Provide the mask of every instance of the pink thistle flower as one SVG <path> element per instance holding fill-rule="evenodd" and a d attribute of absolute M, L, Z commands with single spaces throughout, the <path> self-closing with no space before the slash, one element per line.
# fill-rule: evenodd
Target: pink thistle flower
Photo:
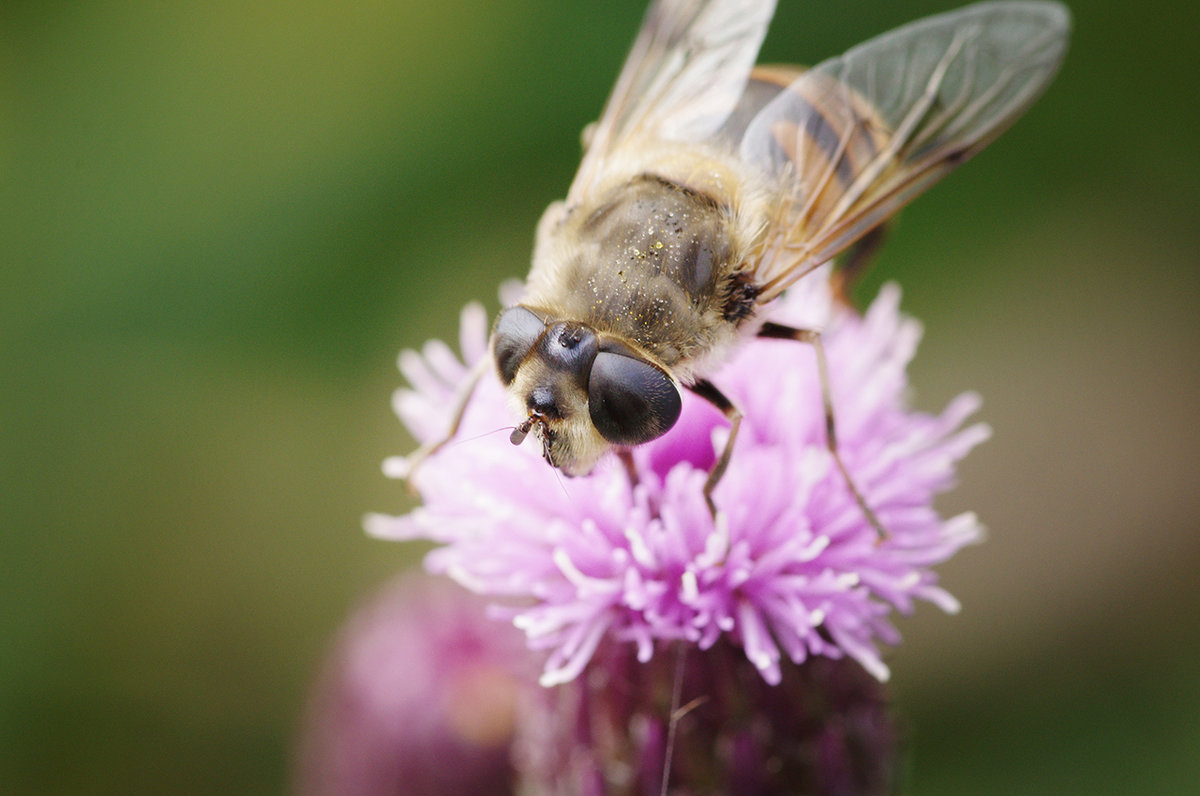
<path fill-rule="evenodd" d="M 889 676 L 878 645 L 899 643 L 891 612 L 911 613 L 917 601 L 930 602 L 953 614 L 959 608 L 931 568 L 982 537 L 982 528 L 971 513 L 943 519 L 932 506 L 934 497 L 954 485 L 956 463 L 991 433 L 984 424 L 963 425 L 980 403 L 975 394 L 962 394 L 937 416 L 909 409 L 906 369 L 921 335 L 919 323 L 899 313 L 899 289 L 887 285 L 863 316 L 834 301 L 825 272 L 808 276 L 770 307 L 769 319 L 792 326 L 823 329 L 841 456 L 889 535 L 882 540 L 867 521 L 827 450 L 818 375 L 811 347 L 785 340 L 747 340 L 711 379 L 745 414 L 730 467 L 714 494 L 719 514 L 712 518 L 701 491 L 718 442 L 728 433 L 722 417 L 703 400 L 685 393 L 682 418 L 664 437 L 632 450 L 638 479 L 635 487 L 616 458 L 606 460 L 588 477 L 567 479 L 544 463 L 533 445 L 514 449 L 497 430 L 512 428 L 501 384 L 490 374 L 477 386 L 456 439 L 424 462 L 412 478 L 424 504 L 403 517 L 368 516 L 366 530 L 382 539 L 435 541 L 425 566 L 497 601 L 495 610 L 523 631 L 531 648 L 549 651 L 541 681 L 545 686 L 571 681 L 584 669 L 602 640 L 631 643 L 646 662 L 660 643 L 679 639 L 706 650 L 722 639 L 736 644 L 769 684 L 781 682 L 781 661 L 803 662 L 811 656 L 850 657 L 881 681 Z M 443 342 L 429 342 L 422 355 L 405 351 L 399 363 L 411 386 L 396 393 L 395 411 L 422 443 L 443 434 L 471 364 L 488 355 L 484 310 L 472 304 L 463 313 L 461 343 L 465 364 Z M 409 474 L 405 459 L 390 459 L 384 471 L 398 478 Z"/>
<path fill-rule="evenodd" d="M 404 793 L 416 796 L 453 793 L 510 793 L 514 773 L 510 750 L 517 728 L 519 703 L 525 700 L 537 665 L 517 632 L 485 617 L 483 601 L 445 580 L 420 575 L 392 582 L 357 608 L 342 630 L 312 690 L 298 741 L 294 791 L 305 796 L 370 796 L 383 793 Z"/>

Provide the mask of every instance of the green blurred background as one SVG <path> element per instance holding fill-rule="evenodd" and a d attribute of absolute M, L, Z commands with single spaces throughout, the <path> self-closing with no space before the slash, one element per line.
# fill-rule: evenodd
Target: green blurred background
<path fill-rule="evenodd" d="M 496 309 L 495 285 L 526 270 L 534 224 L 545 204 L 564 193 L 578 159 L 578 131 L 598 113 L 641 17 L 642 0 L 582 5 L 539 0 L 354 3 L 276 1 L 248 3 L 0 3 L 0 521 L 0 790 L 6 793 L 277 792 L 287 789 L 290 749 L 309 683 L 341 621 L 357 601 L 417 558 L 418 549 L 366 539 L 359 523 L 365 511 L 403 512 L 411 502 L 380 474 L 379 461 L 411 446 L 388 408 L 398 350 L 455 334 L 459 307 L 476 298 Z M 907 718 L 913 751 L 906 787 L 912 794 L 1187 792 L 1200 777 L 1200 592 L 1197 256 L 1200 251 L 1200 123 L 1195 56 L 1200 13 L 1192 2 L 1076 2 L 1076 34 L 1062 75 L 1031 113 L 987 152 L 905 211 L 863 294 L 894 278 L 928 333 L 913 373 L 919 407 L 937 409 L 961 389 L 979 389 L 996 436 L 969 459 L 945 510 L 978 510 L 992 537 L 941 569 L 965 611 L 952 619 L 927 606 L 901 625 L 907 640 L 892 656 L 895 698 Z M 765 60 L 812 62 L 951 2 L 783 2 L 764 52 Z"/>

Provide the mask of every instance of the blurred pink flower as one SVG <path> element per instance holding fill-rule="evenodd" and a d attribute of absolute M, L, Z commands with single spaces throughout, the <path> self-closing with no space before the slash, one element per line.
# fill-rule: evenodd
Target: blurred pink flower
<path fill-rule="evenodd" d="M 974 394 L 962 394 L 938 416 L 910 410 L 906 369 L 920 337 L 919 323 L 900 314 L 898 288 L 887 285 L 863 316 L 833 301 L 825 273 L 808 276 L 771 307 L 771 321 L 823 330 L 842 458 L 890 536 L 881 540 L 865 518 L 826 449 L 823 411 L 813 350 L 793 341 L 749 340 L 711 378 L 746 415 L 729 470 L 714 493 L 719 512 L 714 523 L 701 491 L 726 423 L 706 401 L 685 393 L 683 416 L 667 435 L 632 451 L 640 483 L 632 488 L 624 468 L 610 456 L 590 476 L 568 480 L 543 462 L 535 444 L 513 449 L 505 437 L 512 424 L 499 380 L 488 374 L 476 390 L 456 439 L 422 464 L 413 478 L 424 504 L 403 517 L 369 516 L 365 526 L 376 537 L 400 540 L 425 539 L 440 543 L 426 558 L 426 567 L 496 600 L 498 613 L 524 631 L 530 648 L 550 651 L 540 682 L 547 686 L 578 676 L 604 638 L 636 645 L 639 660 L 649 660 L 660 642 L 679 639 L 706 650 L 722 638 L 736 644 L 769 684 L 779 683 L 784 658 L 799 664 L 810 656 L 851 657 L 881 681 L 889 676 L 878 643 L 896 644 L 900 636 L 888 618 L 893 610 L 910 613 L 919 599 L 954 613 L 959 604 L 939 586 L 932 567 L 981 537 L 982 529 L 971 513 L 944 519 L 933 509 L 933 498 L 953 485 L 956 463 L 990 434 L 985 425 L 962 425 L 980 403 Z M 445 344 L 434 340 L 421 355 L 405 351 L 399 363 L 411 386 L 396 395 L 396 411 L 419 441 L 435 439 L 447 429 L 456 394 L 470 370 Z M 463 312 L 461 346 L 467 364 L 487 355 L 487 321 L 478 305 Z M 398 478 L 408 474 L 405 459 L 391 459 L 384 470 Z"/>
<path fill-rule="evenodd" d="M 483 601 L 447 581 L 419 575 L 392 584 L 359 608 L 347 623 L 311 695 L 297 748 L 295 792 L 308 796 L 373 796 L 387 792 L 435 796 L 453 793 L 510 793 L 513 773 L 510 746 L 514 735 L 519 692 L 533 680 L 537 667 L 516 631 L 485 617 Z"/>

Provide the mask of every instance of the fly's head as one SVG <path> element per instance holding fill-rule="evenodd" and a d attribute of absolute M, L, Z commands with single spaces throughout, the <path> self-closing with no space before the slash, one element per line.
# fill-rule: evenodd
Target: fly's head
<path fill-rule="evenodd" d="M 547 314 L 518 304 L 500 313 L 492 338 L 492 350 L 499 376 L 508 390 L 510 404 L 520 420 L 510 439 L 518 445 L 531 433 L 541 442 L 544 459 L 571 477 L 590 472 L 600 457 L 613 446 L 633 446 L 655 439 L 671 428 L 679 417 L 682 405 L 679 388 L 667 370 L 636 351 L 631 344 L 597 332 L 586 324 L 549 318 Z"/>

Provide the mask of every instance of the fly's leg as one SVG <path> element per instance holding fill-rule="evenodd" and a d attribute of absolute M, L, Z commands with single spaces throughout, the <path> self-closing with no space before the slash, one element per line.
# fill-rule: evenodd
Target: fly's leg
<path fill-rule="evenodd" d="M 634 460 L 630 449 L 626 447 L 621 447 L 616 449 L 616 454 L 624 469 L 630 485 L 631 491 L 638 486 L 639 478 Z"/>
<path fill-rule="evenodd" d="M 704 487 L 703 493 L 711 514 L 716 518 L 716 507 L 712 497 L 712 493 L 724 474 L 729 464 L 742 417 L 741 411 L 717 388 L 711 382 L 702 379 L 689 387 L 692 392 L 708 401 L 725 415 L 730 424 L 729 435 L 715 463 L 710 471 Z"/>
<path fill-rule="evenodd" d="M 853 306 L 851 295 L 857 281 L 870 265 L 885 238 L 888 227 L 885 223 L 871 229 L 858 240 L 838 262 L 838 266 L 831 275 L 831 281 L 834 292 L 839 301 L 848 306 Z"/>
<path fill-rule="evenodd" d="M 413 478 L 423 462 L 450 442 L 457 434 L 473 393 L 490 362 L 490 357 L 484 356 L 473 366 L 454 399 L 454 409 L 449 427 L 443 436 L 422 445 L 406 458 L 407 470 L 404 477 L 410 492 L 416 494 Z"/>
<path fill-rule="evenodd" d="M 827 448 L 859 507 L 869 523 L 883 540 L 889 536 L 874 511 L 870 508 L 844 463 L 838 449 L 833 404 L 831 396 L 826 355 L 819 330 L 799 329 L 767 321 L 760 330 L 758 336 L 764 338 L 793 340 L 811 345 L 815 351 L 824 413 Z"/>

